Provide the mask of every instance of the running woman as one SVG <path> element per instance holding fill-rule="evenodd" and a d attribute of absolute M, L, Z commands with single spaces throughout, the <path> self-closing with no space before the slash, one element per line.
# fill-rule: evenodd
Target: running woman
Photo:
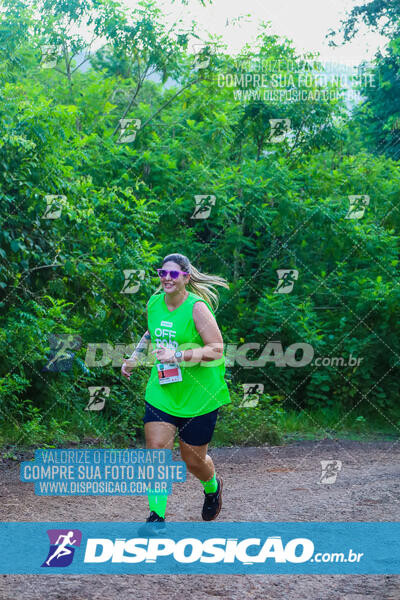
<path fill-rule="evenodd" d="M 125 360 L 121 370 L 123 375 L 129 379 L 133 368 L 139 363 L 150 343 L 156 347 L 152 352 L 156 359 L 151 371 L 145 394 L 145 414 L 143 420 L 147 449 L 173 449 L 175 434 L 178 428 L 181 456 L 190 472 L 201 481 L 204 489 L 203 520 L 210 521 L 216 518 L 222 507 L 222 478 L 217 476 L 213 462 L 207 452 L 214 430 L 220 406 L 231 402 L 227 385 L 224 379 L 225 367 L 222 336 L 213 312 L 218 306 L 218 294 L 214 286 L 218 285 L 229 289 L 227 281 L 221 277 L 201 273 L 192 265 L 187 257 L 181 254 L 171 254 L 164 257 L 162 268 L 157 269 L 161 284 L 147 302 L 148 328 L 131 357 Z M 165 516 L 168 494 L 148 494 L 150 515 L 146 520 L 158 531 L 165 529 Z"/>

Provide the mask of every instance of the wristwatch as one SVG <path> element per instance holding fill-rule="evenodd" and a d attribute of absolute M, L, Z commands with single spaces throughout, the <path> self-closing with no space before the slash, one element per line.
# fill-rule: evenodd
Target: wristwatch
<path fill-rule="evenodd" d="M 179 351 L 175 351 L 174 355 L 176 360 L 178 363 L 182 361 L 183 359 L 183 352 Z"/>

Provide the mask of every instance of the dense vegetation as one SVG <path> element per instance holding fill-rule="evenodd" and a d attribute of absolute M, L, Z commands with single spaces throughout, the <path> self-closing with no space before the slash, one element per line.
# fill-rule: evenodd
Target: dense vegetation
<path fill-rule="evenodd" d="M 315 357 L 361 357 L 360 366 L 280 366 L 270 358 L 264 367 L 248 369 L 237 365 L 226 369 L 233 402 L 224 412 L 218 432 L 223 443 L 277 441 L 285 413 L 306 415 L 311 423 L 333 414 L 332 428 L 340 429 L 343 423 L 378 422 L 394 429 L 399 425 L 399 212 L 400 174 L 398 162 L 399 137 L 393 125 L 400 116 L 398 103 L 400 37 L 394 33 L 386 55 L 377 58 L 380 86 L 363 88 L 365 102 L 351 116 L 341 98 L 271 101 L 253 98 L 240 103 L 230 86 L 221 84 L 227 74 L 243 74 L 238 57 L 229 56 L 219 40 L 213 40 L 195 60 L 189 43 L 191 32 L 167 28 L 155 3 L 145 0 L 136 11 L 125 11 L 115 0 L 38 0 L 5 0 L 0 18 L 0 200 L 1 204 L 0 259 L 0 411 L 2 442 L 50 444 L 93 437 L 115 444 L 134 442 L 142 430 L 143 392 L 150 370 L 137 368 L 130 382 L 121 379 L 119 366 L 89 367 L 84 364 L 89 343 L 129 345 L 146 330 L 145 304 L 159 283 L 155 270 L 166 253 L 181 252 L 201 271 L 221 275 L 230 282 L 230 290 L 222 289 L 217 317 L 226 344 L 280 342 L 284 351 L 294 343 L 310 343 Z M 271 36 L 263 25 L 256 45 L 244 47 L 240 58 L 254 64 L 279 60 L 284 89 L 310 90 L 293 67 L 301 62 L 290 42 Z M 70 370 L 46 370 L 54 340 L 63 333 L 79 336 Z M 241 407 L 242 383 L 263 383 L 265 392 L 256 407 Z M 110 394 L 102 411 L 86 410 L 90 386 L 108 386 Z M 291 293 L 275 293 L 278 269 L 296 269 L 299 275 Z M 85 26 L 105 43 L 79 68 L 87 42 L 76 31 Z M 196 195 L 214 195 L 216 200 L 207 219 L 192 219 Z M 271 119 L 289 119 L 293 134 L 282 141 L 271 141 Z M 347 218 L 350 195 L 370 196 L 362 218 Z M 137 293 L 122 293 L 125 270 L 145 271 Z M 120 119 L 140 119 L 134 141 L 120 143 Z M 60 47 L 56 68 L 42 67 L 42 47 L 47 44 Z M 47 195 L 61 196 L 59 218 L 47 218 Z M 247 353 L 253 360 L 260 352 Z M 319 90 L 316 79 L 310 89 Z"/>

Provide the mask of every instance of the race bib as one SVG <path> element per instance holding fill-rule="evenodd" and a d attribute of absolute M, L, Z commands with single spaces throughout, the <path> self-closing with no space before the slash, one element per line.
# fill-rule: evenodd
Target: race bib
<path fill-rule="evenodd" d="M 182 381 L 182 377 L 181 370 L 178 363 L 160 363 L 162 364 L 157 364 L 159 383 L 162 384 L 172 383 Z"/>

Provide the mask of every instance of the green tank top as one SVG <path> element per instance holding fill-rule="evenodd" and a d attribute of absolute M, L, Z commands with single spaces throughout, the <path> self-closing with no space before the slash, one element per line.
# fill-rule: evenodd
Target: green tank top
<path fill-rule="evenodd" d="M 145 399 L 150 405 L 175 416 L 184 417 L 192 417 L 208 413 L 223 405 L 231 402 L 227 385 L 224 378 L 225 372 L 225 354 L 219 359 L 205 362 L 201 364 L 181 361 L 179 365 L 183 380 L 160 385 L 158 374 L 157 364 L 162 364 L 155 358 L 146 388 Z M 182 304 L 173 311 L 168 310 L 165 300 L 165 292 L 151 295 L 148 304 L 148 329 L 151 336 L 151 343 L 152 349 L 162 346 L 182 350 L 205 345 L 196 329 L 193 317 L 193 306 L 195 302 L 200 301 L 204 302 L 215 316 L 210 304 L 195 294 L 191 292 Z"/>

